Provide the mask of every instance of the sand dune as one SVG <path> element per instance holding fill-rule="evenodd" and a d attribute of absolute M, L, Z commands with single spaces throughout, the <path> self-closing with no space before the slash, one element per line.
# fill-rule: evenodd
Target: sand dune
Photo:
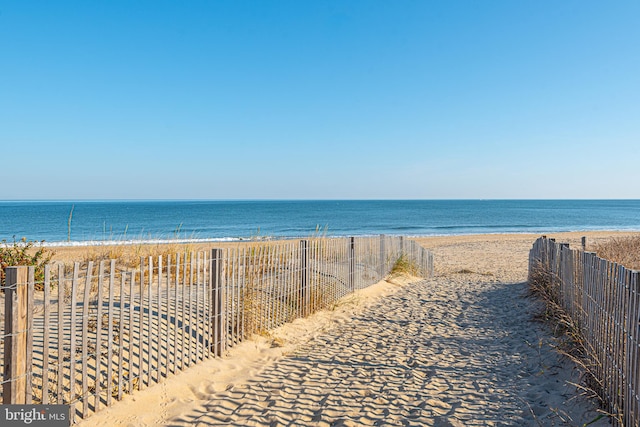
<path fill-rule="evenodd" d="M 581 425 L 598 417 L 596 403 L 585 398 L 572 383 L 581 381 L 580 372 L 553 349 L 554 341 L 547 326 L 532 320 L 538 303 L 526 296 L 527 253 L 536 236 L 522 235 L 499 236 L 495 235 L 419 239 L 436 254 L 436 276 L 430 279 L 394 278 L 344 298 L 336 308 L 294 322 L 235 347 L 222 359 L 208 361 L 128 398 L 80 423 L 84 426 L 280 426 L 316 425 L 321 426 L 413 425 L 453 426 L 522 425 Z M 584 233 L 558 235 L 559 239 L 576 244 Z M 589 233 L 590 239 L 606 238 L 610 233 Z M 604 419 L 591 425 L 609 425 Z"/>

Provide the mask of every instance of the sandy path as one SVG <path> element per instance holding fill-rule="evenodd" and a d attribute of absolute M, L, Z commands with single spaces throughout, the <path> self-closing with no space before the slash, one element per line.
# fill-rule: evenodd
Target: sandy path
<path fill-rule="evenodd" d="M 300 320 L 233 349 L 226 358 L 206 362 L 95 415 L 81 425 L 253 426 L 364 426 L 368 425 L 467 426 L 509 425 L 522 426 L 582 425 L 598 417 L 594 401 L 587 401 L 570 382 L 580 382 L 579 371 L 552 349 L 554 341 L 545 325 L 531 320 L 537 303 L 526 296 L 526 256 L 535 236 L 501 239 L 499 235 L 481 237 L 422 241 L 436 254 L 437 276 L 402 284 L 382 283 L 349 298 L 334 310 Z M 609 425 L 604 419 L 590 425 Z"/>
<path fill-rule="evenodd" d="M 413 283 L 374 305 L 348 323 L 343 323 L 314 339 L 244 383 L 233 385 L 223 392 L 209 394 L 201 390 L 202 405 L 168 422 L 171 426 L 202 425 L 262 426 L 283 425 L 443 425 L 465 426 L 514 425 L 580 425 L 593 419 L 597 415 L 588 402 L 572 399 L 577 392 L 565 383 L 574 376 L 569 366 L 545 347 L 549 344 L 541 327 L 526 321 L 530 316 L 530 303 L 524 298 L 525 288 L 522 284 L 492 284 L 475 280 L 444 280 L 438 278 Z"/>

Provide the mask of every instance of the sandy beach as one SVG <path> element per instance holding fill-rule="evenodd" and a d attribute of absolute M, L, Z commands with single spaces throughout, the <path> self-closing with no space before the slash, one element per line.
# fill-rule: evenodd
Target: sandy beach
<path fill-rule="evenodd" d="M 240 344 L 222 358 L 210 360 L 133 395 L 78 424 L 82 426 L 291 426 L 306 425 L 329 426 L 406 425 L 425 426 L 471 426 L 506 425 L 523 426 L 582 425 L 598 418 L 597 402 L 587 399 L 575 384 L 581 384 L 581 373 L 554 349 L 556 343 L 548 326 L 532 319 L 540 304 L 528 296 L 526 283 L 528 252 L 537 235 L 514 234 L 432 237 L 415 239 L 435 253 L 436 274 L 433 278 L 393 277 L 343 299 L 334 308 L 294 322 Z M 577 246 L 584 235 L 589 243 L 625 234 L 611 232 L 552 233 L 548 235 Z M 590 425 L 609 425 L 604 418 Z"/>

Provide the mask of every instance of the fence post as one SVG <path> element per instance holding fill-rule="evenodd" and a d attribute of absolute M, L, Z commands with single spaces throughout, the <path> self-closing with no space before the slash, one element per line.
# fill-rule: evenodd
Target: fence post
<path fill-rule="evenodd" d="M 355 237 L 349 237 L 349 251 L 348 255 L 349 265 L 349 287 L 351 292 L 353 292 L 355 288 Z"/>
<path fill-rule="evenodd" d="M 224 344 L 226 341 L 226 331 L 224 327 L 224 293 L 222 277 L 223 249 L 211 249 L 211 267 L 210 272 L 211 288 L 211 318 L 213 323 L 212 327 L 214 332 L 213 337 L 212 350 L 215 356 L 222 356 L 224 349 Z"/>
<path fill-rule="evenodd" d="M 32 332 L 27 330 L 28 293 L 27 278 L 27 266 L 20 267 L 7 267 L 5 273 L 6 284 L 5 293 L 5 331 L 4 354 L 4 373 L 3 404 L 26 404 L 27 360 L 27 334 Z"/>
<path fill-rule="evenodd" d="M 301 292 L 300 296 L 303 308 L 300 312 L 301 316 L 305 317 L 309 314 L 310 308 L 309 280 L 309 265 L 308 240 L 300 240 L 300 255 L 301 277 Z"/>
<path fill-rule="evenodd" d="M 386 272 L 385 265 L 385 235 L 381 233 L 380 238 L 380 274 L 381 278 L 385 276 Z"/>
<path fill-rule="evenodd" d="M 586 251 L 586 240 L 587 240 L 586 236 L 584 236 L 581 238 L 582 250 L 583 252 Z"/>

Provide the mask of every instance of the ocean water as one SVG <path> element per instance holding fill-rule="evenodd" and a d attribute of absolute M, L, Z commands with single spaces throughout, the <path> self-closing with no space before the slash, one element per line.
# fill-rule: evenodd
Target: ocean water
<path fill-rule="evenodd" d="M 228 241 L 258 238 L 300 238 L 320 234 L 331 236 L 364 236 L 381 234 L 415 236 L 491 233 L 548 233 L 566 231 L 607 230 L 640 230 L 640 200 L 351 200 L 283 201 L 0 201 L 0 239 L 10 241 L 24 237 L 30 240 L 45 240 L 48 244 L 71 245 L 83 245 L 104 242 L 169 241 Z"/>

